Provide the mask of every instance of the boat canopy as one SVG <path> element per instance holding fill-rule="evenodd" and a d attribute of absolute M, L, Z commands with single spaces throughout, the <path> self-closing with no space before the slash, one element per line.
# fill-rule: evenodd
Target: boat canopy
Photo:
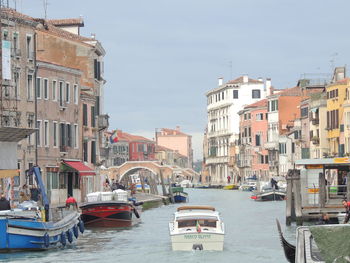
<path fill-rule="evenodd" d="M 196 205 L 198 206 L 182 206 L 177 208 L 177 211 L 192 210 L 208 210 L 215 211 L 215 208 L 211 206 L 202 206 Z"/>

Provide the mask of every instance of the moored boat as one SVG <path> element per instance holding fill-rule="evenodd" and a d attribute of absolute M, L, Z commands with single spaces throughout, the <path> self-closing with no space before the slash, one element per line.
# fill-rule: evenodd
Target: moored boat
<path fill-rule="evenodd" d="M 251 200 L 252 199 L 256 201 L 281 201 L 285 200 L 286 196 L 286 192 L 278 190 L 271 189 L 256 193 L 251 196 Z"/>
<path fill-rule="evenodd" d="M 230 184 L 225 186 L 222 188 L 225 190 L 237 190 L 238 188 L 238 186 L 234 184 Z"/>
<path fill-rule="evenodd" d="M 128 199 L 127 192 L 123 190 L 119 189 L 112 192 L 99 192 L 91 193 L 87 195 L 87 202 L 80 205 L 82 212 L 81 217 L 86 226 L 97 227 L 129 227 L 136 223 L 138 218 L 140 218 L 140 210 L 136 206 L 140 205 L 137 203 L 129 202 Z"/>
<path fill-rule="evenodd" d="M 34 175 L 41 193 L 45 210 L 40 211 L 39 207 L 34 204 L 30 209 L 19 209 L 0 211 L 0 251 L 25 250 L 46 250 L 55 247 L 64 247 L 66 244 L 74 242 L 79 236 L 79 232 L 84 233 L 84 225 L 80 218 L 80 214 L 76 211 L 62 211 L 57 217 L 53 218 L 50 217 L 49 203 L 41 176 L 39 167 L 34 167 L 30 168 L 29 173 Z"/>
<path fill-rule="evenodd" d="M 174 198 L 175 203 L 180 203 L 189 201 L 188 200 L 188 193 L 187 193 L 183 191 L 183 187 L 172 187 L 172 190 Z"/>
<path fill-rule="evenodd" d="M 183 206 L 178 208 L 174 215 L 174 220 L 169 223 L 170 236 L 173 250 L 181 250 L 185 251 L 196 250 L 213 250 L 222 251 L 224 244 L 224 224 L 220 218 L 219 214 L 214 207 L 208 206 Z"/>

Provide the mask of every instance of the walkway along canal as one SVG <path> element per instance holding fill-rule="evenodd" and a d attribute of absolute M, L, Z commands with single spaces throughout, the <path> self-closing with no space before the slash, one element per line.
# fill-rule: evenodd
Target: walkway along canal
<path fill-rule="evenodd" d="M 280 243 L 275 222 L 276 218 L 280 220 L 281 224 L 285 226 L 285 202 L 255 202 L 250 199 L 251 192 L 231 191 L 212 189 L 185 189 L 189 194 L 189 204 L 211 205 L 218 209 L 225 224 L 225 238 L 224 251 L 220 252 L 202 251 L 180 252 L 171 250 L 171 246 L 168 225 L 176 209 L 180 204 L 163 206 L 146 210 L 142 215 L 142 223 L 132 228 L 122 230 L 108 229 L 100 229 L 86 230 L 75 246 L 64 250 L 59 249 L 46 252 L 31 252 L 7 254 L 0 254 L 0 261 L 5 262 L 114 262 L 179 262 L 240 262 L 277 263 L 286 262 Z M 288 240 L 295 240 L 295 225 L 282 230 Z"/>

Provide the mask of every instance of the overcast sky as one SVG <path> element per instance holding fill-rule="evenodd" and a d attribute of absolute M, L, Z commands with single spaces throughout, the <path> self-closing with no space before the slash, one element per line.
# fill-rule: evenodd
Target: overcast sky
<path fill-rule="evenodd" d="M 206 103 L 205 92 L 217 87 L 217 78 L 222 76 L 226 80 L 246 74 L 253 78 L 270 77 L 274 87 L 279 88 L 293 87 L 302 73 L 330 73 L 332 66 L 342 66 L 348 63 L 350 51 L 350 40 L 348 33 L 350 1 L 286 0 L 132 0 L 125 1 L 110 0 L 48 0 L 47 18 L 67 18 L 83 16 L 85 23 L 82 34 L 86 36 L 95 33 L 97 39 L 101 41 L 107 53 L 105 59 L 105 77 L 107 81 L 105 92 L 105 110 L 110 116 L 110 129 L 117 128 L 132 133 L 154 137 L 154 129 L 163 127 L 174 128 L 179 124 L 183 131 L 193 135 L 195 160 L 202 157 L 201 135 L 206 127 Z M 17 0 L 17 10 L 35 17 L 44 17 L 43 0 Z M 10 0 L 12 7 L 16 1 Z"/>

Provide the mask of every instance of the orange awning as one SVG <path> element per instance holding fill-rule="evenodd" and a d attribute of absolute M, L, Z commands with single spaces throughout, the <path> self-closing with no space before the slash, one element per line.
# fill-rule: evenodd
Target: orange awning
<path fill-rule="evenodd" d="M 78 172 L 80 176 L 92 176 L 96 175 L 96 172 L 92 169 L 81 162 L 79 161 L 67 161 L 63 160 L 63 163 L 72 168 Z"/>

